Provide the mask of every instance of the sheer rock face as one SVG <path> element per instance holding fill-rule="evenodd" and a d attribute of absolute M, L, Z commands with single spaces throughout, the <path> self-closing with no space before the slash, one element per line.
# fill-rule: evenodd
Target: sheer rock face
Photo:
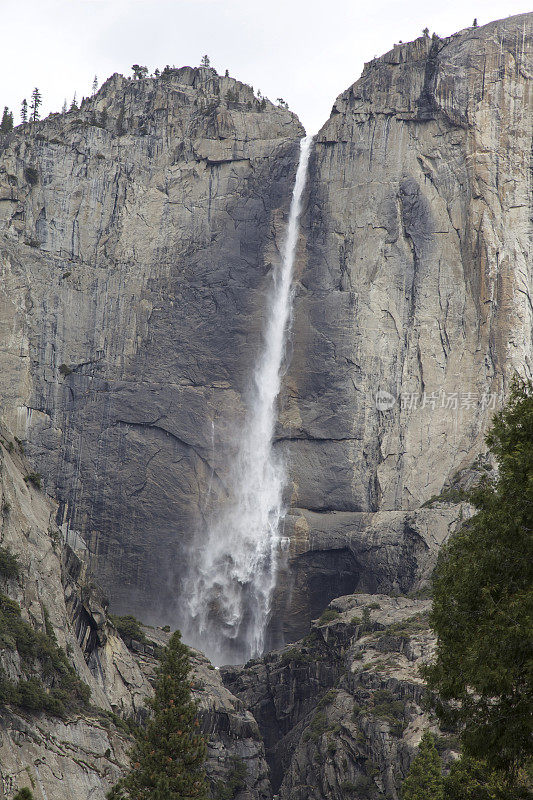
<path fill-rule="evenodd" d="M 291 364 L 278 431 L 280 446 L 289 451 L 293 512 L 299 526 L 292 550 L 293 575 L 304 559 L 328 562 L 328 542 L 345 538 L 347 560 L 353 562 L 351 591 L 374 579 L 374 590 L 383 591 L 419 581 L 435 547 L 425 548 L 416 534 L 404 552 L 411 564 L 383 577 L 405 543 L 404 529 L 413 527 L 413 510 L 454 481 L 456 473 L 474 462 L 483 445 L 483 431 L 507 389 L 512 372 L 531 375 L 533 363 L 532 333 L 531 168 L 533 113 L 533 14 L 526 14 L 464 31 L 444 40 L 424 37 L 395 49 L 366 65 L 362 78 L 336 100 L 329 120 L 318 134 L 311 163 L 309 198 L 299 270 Z M 390 407 L 376 408 L 377 391 L 390 394 Z M 437 540 L 445 533 L 437 514 L 430 523 Z M 381 549 L 377 571 L 374 561 L 376 548 Z M 389 536 L 391 518 L 398 535 Z M 339 556 L 337 542 L 329 563 Z"/>
<path fill-rule="evenodd" d="M 92 556 L 94 568 L 117 609 L 136 613 L 144 620 L 176 621 L 171 604 L 188 542 L 203 529 L 209 484 L 218 495 L 224 496 L 223 474 L 234 421 L 237 426 L 260 338 L 264 296 L 276 250 L 275 238 L 290 198 L 302 128 L 293 113 L 256 99 L 251 88 L 207 69 L 182 68 L 163 78 L 134 81 L 115 75 L 81 109 L 17 129 L 0 147 L 0 189 L 1 263 L 0 316 L 3 346 L 0 358 L 0 394 L 5 422 L 23 440 L 48 489 L 61 500 L 60 521 L 82 534 Z"/>
<path fill-rule="evenodd" d="M 292 113 L 256 99 L 251 88 L 206 69 L 183 68 L 158 79 L 127 80 L 115 74 L 81 109 L 21 128 L 0 142 L 0 337 L 0 394 L 2 414 L 61 503 L 59 519 L 86 542 L 92 565 L 117 610 L 136 613 L 143 621 L 175 624 L 179 579 L 186 566 L 187 551 L 225 497 L 225 472 L 238 435 L 264 320 L 264 300 L 294 180 L 301 126 Z M 419 38 L 366 65 L 362 78 L 338 98 L 314 145 L 297 267 L 297 288 L 289 370 L 285 378 L 277 438 L 289 466 L 287 534 L 292 541 L 276 600 L 276 635 L 299 636 L 317 610 L 342 590 L 407 591 L 425 580 L 440 545 L 457 524 L 451 507 L 419 508 L 476 461 L 494 400 L 499 405 L 514 370 L 531 373 L 531 183 L 533 15 L 525 14 L 442 39 Z"/>

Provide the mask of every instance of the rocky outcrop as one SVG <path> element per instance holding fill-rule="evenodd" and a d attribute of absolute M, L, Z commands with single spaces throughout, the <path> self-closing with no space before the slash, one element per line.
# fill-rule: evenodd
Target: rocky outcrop
<path fill-rule="evenodd" d="M 455 482 L 457 473 L 471 466 L 484 449 L 483 437 L 489 420 L 505 395 L 513 371 L 531 376 L 533 361 L 532 333 L 531 164 L 533 121 L 533 14 L 526 14 L 464 31 L 445 39 L 423 37 L 394 49 L 366 65 L 362 77 L 336 100 L 329 120 L 316 137 L 310 171 L 308 211 L 303 226 L 307 244 L 300 258 L 290 372 L 287 377 L 278 434 L 291 466 L 292 542 L 289 571 L 298 577 L 312 569 L 315 581 L 326 585 L 340 571 L 343 590 L 405 591 L 420 584 L 438 546 L 452 528 L 449 512 L 419 512 L 420 506 Z M 317 606 L 312 585 L 300 596 L 287 624 L 294 629 L 300 608 Z"/>
<path fill-rule="evenodd" d="M 192 536 L 202 529 L 210 498 L 224 497 L 224 471 L 260 338 L 263 299 L 276 249 L 276 234 L 290 198 L 302 128 L 293 113 L 256 98 L 251 88 L 210 69 L 182 68 L 160 77 L 134 81 L 115 75 L 80 109 L 20 128 L 0 142 L 1 323 L 0 394 L 4 422 L 22 441 L 47 487 L 61 502 L 59 522 L 86 541 L 93 569 L 118 610 L 136 613 L 144 620 L 175 621 L 176 586 Z"/>
<path fill-rule="evenodd" d="M 119 635 L 107 616 L 108 601 L 91 576 L 82 557 L 64 542 L 54 522 L 57 508 L 37 486 L 38 476 L 32 472 L 19 444 L 4 429 L 0 439 L 0 546 L 17 558 L 20 568 L 18 576 L 0 578 L 2 593 L 19 603 L 23 618 L 37 631 L 47 632 L 49 623 L 76 672 L 91 688 L 91 705 L 63 718 L 6 704 L 4 694 L 0 699 L 0 778 L 3 796 L 10 797 L 21 787 L 30 786 L 37 800 L 87 800 L 104 800 L 107 791 L 128 767 L 128 752 L 132 743 L 129 720 L 142 723 L 148 714 L 146 700 L 152 695 L 158 650 L 167 643 L 170 633 L 144 626 L 142 643 Z M 268 800 L 272 796 L 261 734 L 253 715 L 222 684 L 220 675 L 201 653 L 192 654 L 193 693 L 198 700 L 201 725 L 208 742 L 207 770 L 215 799 L 221 795 L 221 786 L 233 785 L 235 800 Z M 4 628 L 0 645 L 0 684 L 6 675 L 14 681 L 25 676 L 20 657 L 7 640 Z"/>
<path fill-rule="evenodd" d="M 428 601 L 372 595 L 356 595 L 335 599 L 324 618 L 313 625 L 310 635 L 296 645 L 239 668 L 214 669 L 202 654 L 193 652 L 193 693 L 198 701 L 201 724 L 208 741 L 207 770 L 214 798 L 225 797 L 230 786 L 235 800 L 271 800 L 274 789 L 283 798 L 342 798 L 348 790 L 364 788 L 370 798 L 382 790 L 393 799 L 427 719 L 420 706 L 423 689 L 417 670 L 419 663 L 430 656 L 434 642 L 427 629 Z M 64 718 L 3 704 L 0 715 L 0 754 L 2 790 L 9 797 L 21 786 L 29 786 L 38 800 L 53 797 L 62 800 L 104 800 L 106 792 L 128 766 L 129 735 L 127 720 L 146 718 L 146 698 L 151 695 L 159 648 L 167 643 L 170 633 L 144 625 L 139 640 L 119 636 L 107 619 L 107 600 L 90 576 L 82 557 L 66 544 L 54 524 L 55 506 L 38 487 L 19 444 L 3 431 L 0 469 L 1 545 L 19 558 L 20 575 L 2 578 L 2 591 L 19 602 L 23 616 L 36 630 L 46 631 L 49 623 L 75 669 L 91 688 L 93 706 Z M 12 679 L 19 676 L 20 664 L 3 642 L 0 663 Z"/>
<path fill-rule="evenodd" d="M 201 728 L 207 738 L 208 748 L 206 767 L 214 800 L 227 797 L 231 785 L 235 800 L 270 800 L 272 796 L 269 771 L 266 760 L 263 739 L 256 720 L 248 708 L 224 686 L 221 675 L 201 653 L 194 652 L 191 661 L 194 672 L 194 693 L 198 701 Z"/>
<path fill-rule="evenodd" d="M 95 708 L 87 708 L 85 713 L 70 714 L 64 718 L 3 705 L 0 711 L 0 773 L 3 796 L 10 797 L 22 786 L 29 786 L 38 800 L 54 797 L 60 800 L 91 797 L 95 800 L 104 800 L 106 792 L 126 767 L 129 737 L 111 722 L 112 703 L 108 700 L 106 682 L 102 676 L 92 672 L 87 662 L 87 636 L 77 637 L 76 622 L 67 610 L 62 579 L 62 537 L 54 522 L 56 507 L 34 484 L 38 482 L 17 442 L 4 429 L 1 433 L 0 462 L 0 545 L 16 557 L 20 566 L 19 576 L 1 577 L 1 592 L 19 604 L 23 619 L 43 634 L 51 623 L 56 638 L 77 673 L 91 688 L 91 701 Z M 3 635 L 0 651 L 0 674 L 15 680 L 25 677 L 20 657 Z M 114 646 L 126 656 L 126 647 L 117 639 Z"/>
<path fill-rule="evenodd" d="M 279 615 L 283 622 L 282 638 L 286 641 L 293 641 L 305 635 L 312 619 L 319 616 L 328 602 L 343 592 L 395 592 L 400 594 L 418 590 L 425 587 L 435 565 L 439 548 L 471 513 L 471 507 L 466 503 L 456 504 L 445 495 L 434 499 L 430 507 L 423 507 L 407 513 L 400 510 L 374 513 L 340 512 L 319 513 L 301 509 L 294 510 L 286 519 L 290 532 L 290 547 L 276 599 Z"/>
<path fill-rule="evenodd" d="M 222 671 L 224 683 L 254 714 L 263 735 L 274 788 L 281 800 L 341 800 L 347 796 L 397 799 L 399 788 L 425 727 L 438 728 L 424 709 L 425 690 L 418 668 L 430 659 L 434 648 L 434 639 L 427 626 L 430 601 L 380 595 L 359 594 L 337 598 L 313 626 L 309 635 L 292 647 L 272 653 L 243 667 L 225 667 Z M 457 744 L 449 737 L 439 737 L 437 745 L 447 759 Z"/>
<path fill-rule="evenodd" d="M 116 730 L 115 726 L 101 719 L 77 719 L 64 721 L 41 715 L 17 713 L 11 710 L 3 710 L 0 714 L 0 742 L 1 784 L 2 797 L 11 798 L 22 787 L 30 788 L 36 800 L 86 800 L 105 800 L 106 792 L 121 775 L 127 764 L 128 738 Z"/>

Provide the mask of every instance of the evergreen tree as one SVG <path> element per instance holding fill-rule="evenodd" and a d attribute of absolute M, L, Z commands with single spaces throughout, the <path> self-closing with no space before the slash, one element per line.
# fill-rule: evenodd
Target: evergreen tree
<path fill-rule="evenodd" d="M 27 123 L 28 119 L 28 107 L 27 100 L 24 98 L 21 105 L 21 120 L 22 124 L 23 124 Z"/>
<path fill-rule="evenodd" d="M 134 79 L 140 79 L 146 77 L 148 73 L 148 69 L 146 66 L 142 66 L 137 64 L 133 64 L 131 69 L 134 73 Z"/>
<path fill-rule="evenodd" d="M 36 86 L 32 93 L 31 97 L 32 101 L 30 106 L 31 112 L 31 118 L 33 122 L 38 121 L 40 115 L 39 110 L 42 103 L 42 97 L 37 87 Z"/>
<path fill-rule="evenodd" d="M 62 112 L 63 114 L 67 113 L 67 102 L 65 97 L 64 102 L 62 108 Z"/>
<path fill-rule="evenodd" d="M 21 789 L 14 795 L 13 800 L 34 800 L 34 796 L 30 789 L 25 787 Z"/>
<path fill-rule="evenodd" d="M 190 671 L 189 650 L 181 641 L 181 636 L 178 630 L 172 636 L 164 652 L 157 673 L 154 698 L 150 702 L 153 714 L 145 729 L 140 732 L 131 753 L 132 771 L 116 785 L 108 795 L 109 800 L 207 800 L 208 794 L 203 764 L 206 756 L 206 743 L 198 731 L 197 704 L 191 699 L 189 676 Z"/>
<path fill-rule="evenodd" d="M 478 27 L 478 22 L 476 17 L 473 22 L 473 27 L 476 28 Z"/>
<path fill-rule="evenodd" d="M 498 463 L 498 478 L 481 485 L 470 497 L 479 511 L 456 535 L 441 553 L 434 576 L 434 595 L 431 621 L 438 638 L 436 663 L 425 670 L 430 686 L 438 690 L 437 712 L 443 720 L 459 728 L 465 756 L 485 760 L 490 770 L 504 770 L 511 785 L 521 769 L 531 765 L 532 752 L 531 733 L 533 642 L 533 415 L 533 382 L 517 380 L 513 383 L 508 404 L 495 418 L 486 440 Z"/>
<path fill-rule="evenodd" d="M 514 786 L 510 787 L 505 778 L 505 774 L 500 771 L 490 771 L 485 762 L 475 760 L 467 757 L 463 757 L 452 764 L 448 775 L 444 778 L 444 792 L 445 800 L 531 800 L 531 780 L 526 774 L 520 774 Z"/>
<path fill-rule="evenodd" d="M 69 110 L 69 111 L 78 110 L 78 107 L 76 93 L 75 91 Z"/>
<path fill-rule="evenodd" d="M 210 67 L 210 59 L 208 55 L 207 54 L 203 56 L 200 63 L 200 66 L 205 67 Z"/>
<path fill-rule="evenodd" d="M 95 75 L 93 81 L 91 94 L 94 96 L 96 93 L 98 89 L 98 80 L 97 75 Z"/>
<path fill-rule="evenodd" d="M 444 800 L 443 779 L 441 771 L 441 761 L 435 746 L 434 736 L 427 730 L 423 735 L 417 754 L 412 763 L 408 774 L 402 785 L 401 794 L 402 800 Z"/>
<path fill-rule="evenodd" d="M 4 109 L 2 117 L 0 124 L 0 133 L 5 134 L 10 132 L 13 128 L 13 115 L 11 111 L 10 112 L 7 106 Z"/>

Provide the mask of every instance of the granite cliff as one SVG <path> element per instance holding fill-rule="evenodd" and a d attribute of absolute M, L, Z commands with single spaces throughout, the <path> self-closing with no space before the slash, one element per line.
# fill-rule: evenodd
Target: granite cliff
<path fill-rule="evenodd" d="M 310 176 L 310 192 L 300 266 L 291 362 L 279 424 L 279 445 L 287 449 L 291 467 L 292 604 L 319 614 L 318 605 L 342 591 L 410 591 L 428 574 L 439 546 L 453 528 L 453 512 L 420 508 L 442 493 L 449 500 L 484 463 L 484 431 L 495 407 L 500 406 L 513 372 L 532 375 L 532 329 L 531 172 L 533 117 L 533 15 L 525 14 L 443 38 L 424 36 L 367 64 L 361 78 L 335 101 L 330 118 L 316 137 Z M 289 626 L 299 622 L 289 614 Z"/>
<path fill-rule="evenodd" d="M 440 546 L 470 512 L 461 491 L 493 466 L 485 455 L 484 432 L 515 371 L 532 375 L 532 296 L 533 14 L 524 14 L 440 39 L 423 36 L 367 64 L 361 78 L 335 101 L 330 118 L 315 138 L 299 242 L 290 364 L 283 385 L 276 439 L 290 466 L 285 531 L 290 541 L 278 582 L 272 639 L 294 642 L 246 665 L 215 671 L 199 653 L 193 656 L 203 727 L 209 738 L 208 772 L 216 789 L 244 762 L 246 777 L 235 790 L 237 800 L 379 797 L 395 798 L 427 718 L 417 666 L 432 656 L 433 642 L 426 618 L 429 602 L 420 598 Z M 81 109 L 21 127 L 0 139 L 0 270 L 1 544 L 19 557 L 23 574 L 2 586 L 37 632 L 50 624 L 79 676 L 90 686 L 93 707 L 66 719 L 6 706 L 2 711 L 2 793 L 9 798 L 20 785 L 33 785 L 38 797 L 103 799 L 106 789 L 127 764 L 128 732 L 121 719 L 142 720 L 158 647 L 167 641 L 161 628 L 145 628 L 146 642 L 124 641 L 107 618 L 107 606 L 160 625 L 179 619 L 179 588 L 188 553 L 212 509 L 224 500 L 228 457 L 234 450 L 264 319 L 263 302 L 290 201 L 302 128 L 294 114 L 255 97 L 252 88 L 205 68 L 185 68 L 134 81 L 115 74 Z M 21 667 L 8 646 L 0 654 L 3 669 L 15 680 Z M 23 478 L 42 472 L 44 493 Z M 451 753 L 454 742 L 442 739 L 441 751 Z M 311 624 L 332 600 L 325 619 Z"/>
<path fill-rule="evenodd" d="M 29 478 L 29 465 L 18 443 L 4 430 L 0 430 L 0 546 L 3 559 L 7 550 L 19 563 L 18 575 L 7 575 L 0 569 L 0 689 L 3 695 L 0 716 L 0 797 L 11 798 L 23 785 L 31 789 L 36 800 L 105 800 L 106 793 L 128 765 L 128 752 L 132 744 L 131 723 L 141 723 L 146 715 L 146 699 L 151 695 L 158 648 L 165 645 L 170 635 L 161 629 L 143 628 L 138 641 L 119 634 L 107 615 L 108 600 L 89 575 L 83 560 L 65 543 L 54 521 L 57 508 Z M 262 738 L 256 720 L 241 701 L 223 686 L 220 675 L 201 653 L 192 653 L 194 693 L 198 700 L 200 720 L 208 742 L 207 772 L 215 792 L 232 779 L 240 765 L 240 800 L 268 800 L 272 796 Z M 49 693 L 57 686 L 58 677 L 42 663 L 43 644 L 40 638 L 35 663 L 29 664 L 27 638 L 15 644 L 12 630 L 5 630 L 6 597 L 19 606 L 22 620 L 37 636 L 48 637 L 48 646 L 54 637 L 74 670 L 90 689 L 90 700 L 83 706 L 60 714 L 52 713 L 33 697 L 23 697 L 21 702 L 5 702 L 5 682 L 37 678 Z"/>
<path fill-rule="evenodd" d="M 60 502 L 58 522 L 86 543 L 89 562 L 118 610 L 134 611 L 148 621 L 176 622 L 176 590 L 188 547 L 202 531 L 207 512 L 225 499 L 224 473 L 235 442 L 263 319 L 262 301 L 290 197 L 302 127 L 292 113 L 255 97 L 252 88 L 207 69 L 182 68 L 162 77 L 131 81 L 115 74 L 81 109 L 17 129 L 2 140 L 0 157 L 1 319 L 4 345 L 1 353 L 0 392 L 4 424 L 23 441 L 47 488 Z M 453 512 L 419 508 L 470 469 L 483 449 L 483 430 L 514 369 L 531 371 L 531 138 L 532 16 L 521 15 L 442 39 L 423 36 L 367 64 L 360 80 L 338 98 L 314 145 L 299 255 L 290 370 L 285 379 L 277 438 L 290 464 L 288 531 L 293 545 L 278 601 L 285 637 L 296 637 L 338 591 L 409 591 L 427 576 L 439 545 L 454 527 Z M 375 406 L 379 390 L 396 400 L 390 409 Z"/>
<path fill-rule="evenodd" d="M 261 330 L 261 302 L 278 227 L 290 196 L 302 127 L 292 113 L 255 98 L 251 87 L 216 75 L 214 70 L 182 68 L 163 78 L 134 81 L 115 75 L 81 109 L 21 128 L 1 143 L 2 295 L 0 315 L 3 341 L 0 394 L 5 423 L 24 443 L 48 490 L 60 500 L 59 523 L 80 534 L 87 545 L 93 569 L 106 589 L 111 589 L 114 608 L 136 612 L 143 618 L 175 622 L 173 604 L 186 546 L 202 527 L 209 485 L 224 494 L 224 455 L 232 442 Z"/>

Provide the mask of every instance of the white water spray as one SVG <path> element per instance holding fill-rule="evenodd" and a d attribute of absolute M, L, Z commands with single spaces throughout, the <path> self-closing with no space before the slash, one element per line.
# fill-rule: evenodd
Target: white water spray
<path fill-rule="evenodd" d="M 209 527 L 205 541 L 192 557 L 183 598 L 188 607 L 184 633 L 189 641 L 204 651 L 216 663 L 238 663 L 263 652 L 273 593 L 275 587 L 280 541 L 279 527 L 283 512 L 282 496 L 285 480 L 284 464 L 273 448 L 277 398 L 279 394 L 293 299 L 292 279 L 299 229 L 299 223 L 312 137 L 305 137 L 300 143 L 300 154 L 280 263 L 275 268 L 268 303 L 268 312 L 263 347 L 255 370 L 250 404 L 236 455 L 229 472 L 229 501 Z"/>

